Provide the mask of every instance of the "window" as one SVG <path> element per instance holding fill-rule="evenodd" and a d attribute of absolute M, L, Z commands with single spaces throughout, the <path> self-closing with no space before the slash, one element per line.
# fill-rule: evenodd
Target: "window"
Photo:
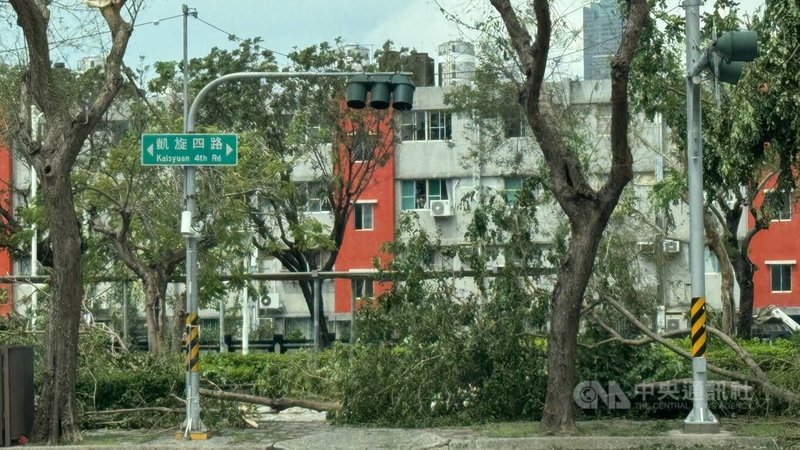
<path fill-rule="evenodd" d="M 401 141 L 447 140 L 452 139 L 452 113 L 445 111 L 414 111 L 401 114 Z"/>
<path fill-rule="evenodd" d="M 450 140 L 452 137 L 452 120 L 451 113 L 443 111 L 429 111 L 430 125 L 428 136 L 428 140 Z"/>
<path fill-rule="evenodd" d="M 410 112 L 401 113 L 401 141 L 422 141 L 426 140 L 426 111 L 412 111 Z"/>
<path fill-rule="evenodd" d="M 373 229 L 373 225 L 374 203 L 356 203 L 355 208 L 355 230 L 369 230 Z"/>
<path fill-rule="evenodd" d="M 366 142 L 361 141 L 354 144 L 354 153 L 353 157 L 355 162 L 359 162 L 368 161 L 372 159 L 373 153 L 373 148 L 371 144 Z"/>
<path fill-rule="evenodd" d="M 353 286 L 355 290 L 356 298 L 369 298 L 373 297 L 374 293 L 373 288 L 373 280 L 369 279 L 358 278 L 354 280 Z"/>
<path fill-rule="evenodd" d="M 524 114 L 520 111 L 518 107 L 515 107 L 510 110 L 505 110 L 501 112 L 501 121 L 505 138 L 521 137 L 525 135 L 527 124 Z"/>
<path fill-rule="evenodd" d="M 374 154 L 374 150 L 377 143 L 377 139 L 376 132 L 354 131 L 349 133 L 350 138 L 349 140 L 351 148 L 352 152 L 352 157 L 354 162 L 362 162 L 371 160 Z"/>
<path fill-rule="evenodd" d="M 771 212 L 772 221 L 787 221 L 791 220 L 792 210 L 792 198 L 791 193 L 779 191 L 765 191 L 765 198 L 769 203 L 769 209 Z"/>
<path fill-rule="evenodd" d="M 791 273 L 793 264 L 769 264 L 771 279 L 771 288 L 772 292 L 791 292 Z"/>
<path fill-rule="evenodd" d="M 504 188 L 503 195 L 507 203 L 511 204 L 515 202 L 517 198 L 518 194 L 522 187 L 522 178 L 518 177 L 512 177 L 504 179 Z"/>
<path fill-rule="evenodd" d="M 401 210 L 424 209 L 430 208 L 430 200 L 444 200 L 448 199 L 447 182 L 443 179 L 432 179 L 428 180 L 406 180 L 402 181 L 401 192 Z"/>
<path fill-rule="evenodd" d="M 310 183 L 303 183 L 299 186 L 298 190 L 305 199 L 305 203 L 302 209 L 306 212 L 328 212 L 332 210 L 326 187 L 323 183 L 308 182 Z"/>

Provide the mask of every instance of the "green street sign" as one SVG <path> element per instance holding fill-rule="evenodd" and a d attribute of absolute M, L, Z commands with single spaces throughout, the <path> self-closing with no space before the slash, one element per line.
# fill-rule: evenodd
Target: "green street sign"
<path fill-rule="evenodd" d="M 235 166 L 238 162 L 238 138 L 236 134 L 143 134 L 141 139 L 142 145 L 142 156 L 141 163 L 145 166 Z"/>

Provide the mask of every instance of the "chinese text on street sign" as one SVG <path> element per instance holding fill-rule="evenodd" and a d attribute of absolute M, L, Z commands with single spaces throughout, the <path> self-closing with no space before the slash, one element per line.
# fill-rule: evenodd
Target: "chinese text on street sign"
<path fill-rule="evenodd" d="M 238 139 L 236 134 L 142 134 L 142 165 L 157 165 L 208 166 L 235 166 L 238 162 Z"/>

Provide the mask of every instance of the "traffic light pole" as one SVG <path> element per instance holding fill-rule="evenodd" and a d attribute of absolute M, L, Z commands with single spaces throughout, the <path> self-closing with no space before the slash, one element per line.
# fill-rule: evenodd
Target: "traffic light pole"
<path fill-rule="evenodd" d="M 700 46 L 700 8 L 703 0 L 685 0 L 683 5 L 686 9 L 686 68 L 687 126 L 687 160 L 689 219 L 689 256 L 692 300 L 690 310 L 692 353 L 693 391 L 693 409 L 684 422 L 684 431 L 696 433 L 715 433 L 719 431 L 719 422 L 709 409 L 707 395 L 707 363 L 704 355 L 707 342 L 705 303 L 704 251 L 705 245 L 704 218 L 702 133 L 700 91 L 700 85 L 694 69 L 703 57 Z"/>
<path fill-rule="evenodd" d="M 186 404 L 187 410 L 183 437 L 189 439 L 207 439 L 207 429 L 200 418 L 199 379 L 199 334 L 198 311 L 198 269 L 197 250 L 198 236 L 194 229 L 193 224 L 197 214 L 196 201 L 196 167 L 186 166 L 184 170 L 184 194 L 185 208 L 181 222 L 181 229 L 187 240 L 186 265 L 186 339 Z M 350 83 L 356 87 L 363 83 L 362 95 L 379 83 L 384 90 L 387 107 L 390 89 L 385 83 L 395 83 L 402 84 L 403 110 L 410 109 L 414 86 L 408 80 L 399 77 L 408 77 L 411 73 L 365 74 L 361 72 L 238 72 L 221 76 L 206 84 L 199 92 L 189 108 L 184 110 L 184 133 L 194 133 L 197 113 L 201 104 L 212 89 L 225 82 L 252 79 L 357 77 L 357 81 Z M 184 102 L 188 97 L 188 62 L 186 44 L 186 23 L 189 10 L 184 4 Z M 376 82 L 370 77 L 382 77 Z"/>

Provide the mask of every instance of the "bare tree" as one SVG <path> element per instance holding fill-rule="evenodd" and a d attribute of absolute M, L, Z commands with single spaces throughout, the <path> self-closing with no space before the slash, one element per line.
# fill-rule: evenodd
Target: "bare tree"
<path fill-rule="evenodd" d="M 556 119 L 553 109 L 557 107 L 542 92 L 553 26 L 548 0 L 531 1 L 535 18 L 536 36 L 534 41 L 509 0 L 490 0 L 503 20 L 525 80 L 519 85 L 519 100 L 538 143 L 550 174 L 553 194 L 569 219 L 571 232 L 567 254 L 559 270 L 553 294 L 548 339 L 548 385 L 542 423 L 549 430 L 557 432 L 575 432 L 572 394 L 576 381 L 576 351 L 582 301 L 592 270 L 597 249 L 604 230 L 624 188 L 632 178 L 632 156 L 628 141 L 628 78 L 631 61 L 638 46 L 640 35 L 649 22 L 649 3 L 645 0 L 628 0 L 626 26 L 619 49 L 611 65 L 612 92 L 611 141 L 611 169 L 607 181 L 598 189 L 593 188 L 581 167 L 577 152 L 568 141 L 569 131 Z"/>
<path fill-rule="evenodd" d="M 51 283 L 52 300 L 45 343 L 42 384 L 35 423 L 34 439 L 52 444 L 62 441 L 77 442 L 81 440 L 75 391 L 79 325 L 81 316 L 82 283 L 80 230 L 72 196 L 71 171 L 84 142 L 99 122 L 123 84 L 121 65 L 132 30 L 132 22 L 140 5 L 137 1 L 111 0 L 96 2 L 111 34 L 111 44 L 106 61 L 104 79 L 87 107 L 82 108 L 60 96 L 51 65 L 48 31 L 50 15 L 50 2 L 43 0 L 10 0 L 27 45 L 28 62 L 21 89 L 22 107 L 18 117 L 19 123 L 17 141 L 23 157 L 31 163 L 41 181 L 42 193 L 54 255 Z M 41 143 L 31 139 L 28 108 L 34 102 L 44 116 L 48 125 Z M 122 18 L 124 7 L 131 18 L 130 22 Z"/>

